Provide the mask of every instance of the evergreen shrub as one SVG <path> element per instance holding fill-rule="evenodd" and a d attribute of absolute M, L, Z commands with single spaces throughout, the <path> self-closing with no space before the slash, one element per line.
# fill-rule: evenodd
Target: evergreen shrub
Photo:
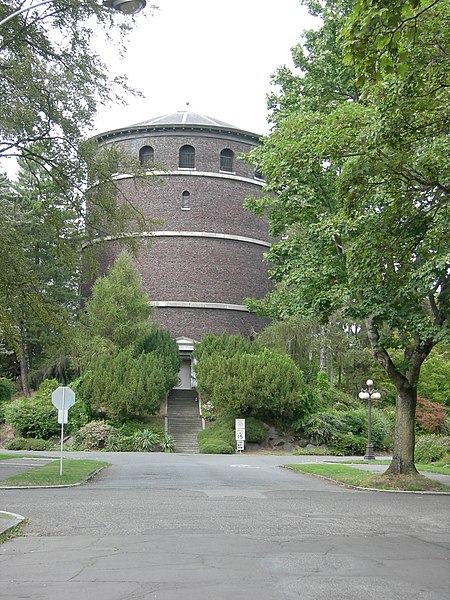
<path fill-rule="evenodd" d="M 207 428 L 199 432 L 198 439 L 199 449 L 200 453 L 225 454 L 234 452 L 236 447 L 235 442 L 235 434 L 233 430 L 233 418 L 228 416 L 222 416 L 215 421 Z"/>
<path fill-rule="evenodd" d="M 110 355 L 99 356 L 92 359 L 89 370 L 84 374 L 81 388 L 83 397 L 87 398 L 93 412 L 104 414 L 111 419 L 121 422 L 134 418 L 144 418 L 158 412 L 162 401 L 175 382 L 174 374 L 168 370 L 164 359 L 160 355 L 142 353 L 136 356 L 134 349 L 130 347 Z"/>
<path fill-rule="evenodd" d="M 276 420 L 286 422 L 310 412 L 310 400 L 307 394 L 302 373 L 289 356 L 261 348 L 236 336 L 226 336 L 225 334 L 216 338 L 208 336 L 197 345 L 194 354 L 197 359 L 196 372 L 199 393 L 204 403 L 211 403 L 217 416 L 228 414 L 245 417 L 251 416 L 267 422 Z"/>

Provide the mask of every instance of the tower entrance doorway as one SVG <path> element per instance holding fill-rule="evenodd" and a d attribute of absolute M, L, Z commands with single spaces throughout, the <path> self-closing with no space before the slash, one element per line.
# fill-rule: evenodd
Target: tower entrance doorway
<path fill-rule="evenodd" d="M 186 390 L 190 390 L 196 387 L 195 372 L 194 374 L 193 367 L 192 352 L 194 348 L 195 340 L 183 337 L 176 340 L 179 350 L 181 362 L 181 367 L 178 376 L 179 379 L 178 384 L 174 389 Z"/>

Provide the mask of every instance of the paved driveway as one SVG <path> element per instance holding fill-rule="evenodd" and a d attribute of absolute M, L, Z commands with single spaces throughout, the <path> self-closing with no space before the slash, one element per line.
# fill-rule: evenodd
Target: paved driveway
<path fill-rule="evenodd" d="M 94 457 L 109 459 L 114 465 L 83 487 L 52 490 L 0 490 L 0 507 L 25 515 L 32 521 L 26 529 L 27 536 L 9 541 L 0 547 L 0 595 L 11 600 L 30 597 L 34 600 L 74 599 L 117 600 L 153 599 L 164 600 L 230 600 L 243 597 L 252 600 L 328 599 L 339 600 L 443 600 L 449 597 L 449 496 L 354 491 L 277 467 L 282 462 L 307 462 L 312 457 L 282 457 L 247 455 L 226 456 L 151 454 L 101 454 Z"/>

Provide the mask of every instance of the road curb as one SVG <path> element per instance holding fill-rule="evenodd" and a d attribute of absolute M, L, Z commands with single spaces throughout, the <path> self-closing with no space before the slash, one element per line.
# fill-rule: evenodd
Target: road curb
<path fill-rule="evenodd" d="M 50 485 L 46 486 L 0 486 L 0 490 L 16 490 L 39 489 L 53 489 L 64 488 L 77 487 L 81 485 L 90 480 L 104 469 L 109 465 L 104 466 L 100 467 L 85 477 L 83 480 L 73 484 Z"/>
<path fill-rule="evenodd" d="M 343 482 L 318 474 L 299 471 L 288 466 L 284 465 L 280 465 L 281 467 L 295 472 L 304 475 L 308 475 L 313 477 L 322 479 L 329 482 L 346 488 L 364 491 L 391 493 L 413 494 L 426 495 L 450 495 L 450 492 L 442 491 L 443 492 L 435 491 L 407 490 L 392 490 L 386 489 L 372 488 L 357 486 Z"/>
<path fill-rule="evenodd" d="M 0 510 L 0 515 L 6 515 L 11 518 L 6 519 L 6 524 L 2 525 L 2 518 L 0 521 L 0 535 L 7 533 L 9 531 L 18 525 L 19 525 L 25 520 L 24 516 L 18 514 Z"/>

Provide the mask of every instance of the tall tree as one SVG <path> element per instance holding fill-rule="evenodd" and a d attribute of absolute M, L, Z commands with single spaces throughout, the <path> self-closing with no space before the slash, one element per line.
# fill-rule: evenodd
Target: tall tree
<path fill-rule="evenodd" d="M 71 319 L 63 312 L 74 308 L 73 297 L 81 248 L 81 229 L 85 227 L 85 237 L 150 229 L 152 225 L 124 198 L 118 202 L 114 174 L 119 169 L 142 176 L 138 163 L 125 157 L 116 149 L 99 154 L 95 141 L 86 141 L 98 105 L 120 100 L 129 89 L 124 78 L 111 78 L 98 54 L 92 50 L 91 40 L 95 30 L 109 36 L 112 27 L 121 34 L 118 52 L 124 49 L 124 38 L 132 23 L 128 18 L 94 0 L 54 0 L 17 15 L 0 25 L 0 159 L 7 157 L 21 160 L 21 169 L 14 202 L 7 200 L 0 214 L 1 241 L 5 241 L 1 252 L 0 334 L 20 358 L 26 394 L 32 341 L 34 350 L 58 338 L 54 333 L 63 331 Z M 0 21 L 26 6 L 26 2 L 3 0 L 0 4 Z M 3 180 L 0 186 L 3 201 L 9 184 Z M 86 214 L 86 188 L 89 183 L 89 215 Z M 49 334 L 44 344 L 45 329 Z"/>
<path fill-rule="evenodd" d="M 249 202 L 257 212 L 267 209 L 274 233 L 284 237 L 270 249 L 269 258 L 274 265 L 272 275 L 279 285 L 271 300 L 281 316 L 299 312 L 317 315 L 325 321 L 337 310 L 354 321 L 364 321 L 374 355 L 397 390 L 394 456 L 388 471 L 393 474 L 414 473 L 414 420 L 420 367 L 436 343 L 449 337 L 448 321 L 450 280 L 449 267 L 450 246 L 447 230 L 449 207 L 449 59 L 448 39 L 437 30 L 449 16 L 448 2 L 431 2 L 428 10 L 419 14 L 421 2 L 416 3 L 415 35 L 411 36 L 407 27 L 399 29 L 402 43 L 398 70 L 380 59 L 381 73 L 375 77 L 356 76 L 352 54 L 357 13 L 363 9 L 366 1 L 330 0 L 324 3 L 306 2 L 312 12 L 324 20 L 319 30 L 306 33 L 304 46 L 296 48 L 293 54 L 301 73 L 300 77 L 281 70 L 277 80 L 283 88 L 280 97 L 272 96 L 274 130 L 253 155 L 254 162 L 267 176 L 267 191 L 277 194 Z M 372 2 L 387 21 L 402 3 L 394 2 L 392 10 L 384 3 Z M 395 363 L 389 351 L 391 347 L 400 347 L 404 354 L 400 365 Z"/>

